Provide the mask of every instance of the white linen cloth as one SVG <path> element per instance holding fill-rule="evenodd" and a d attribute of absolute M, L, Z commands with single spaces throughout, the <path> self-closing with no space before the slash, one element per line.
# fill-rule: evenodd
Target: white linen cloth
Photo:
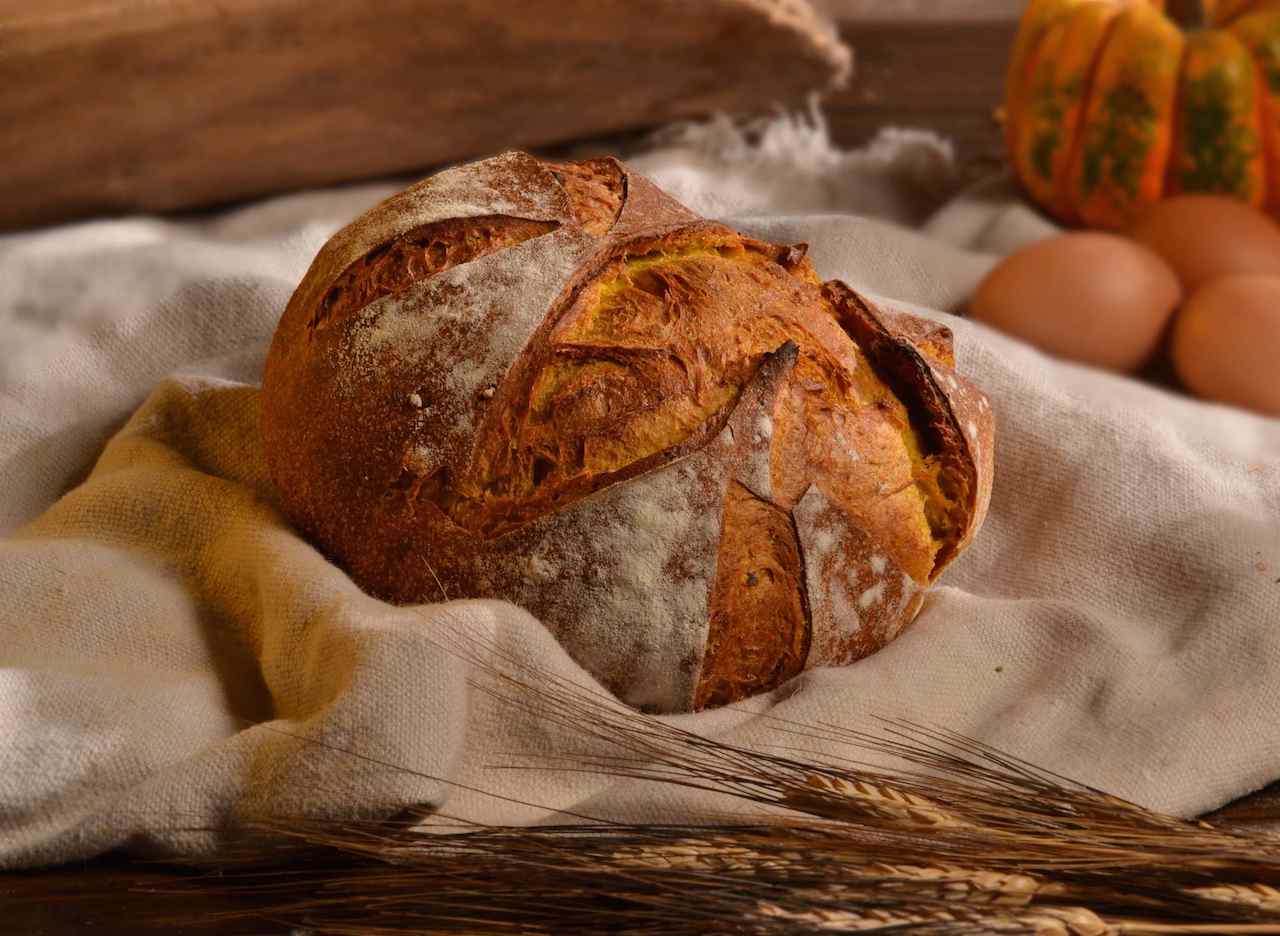
<path fill-rule="evenodd" d="M 87 856 L 116 846 L 181 855 L 209 851 L 244 817 L 383 815 L 428 802 L 453 816 L 490 822 L 552 821 L 554 808 L 643 821 L 698 817 L 711 805 L 690 792 L 557 770 L 493 770 L 495 764 L 529 765 L 582 742 L 468 689 L 468 668 L 434 639 L 447 624 L 579 680 L 587 679 L 527 613 L 483 600 L 398 609 L 366 597 L 275 513 L 256 428 L 259 370 L 278 314 L 325 237 L 395 186 L 371 185 L 286 197 L 182 222 L 130 217 L 0 237 L 0 531 L 0 742 L 0 866 L 25 866 Z M 1280 423 L 1046 357 L 985 328 L 950 316 L 962 368 L 990 394 L 997 421 L 997 474 L 987 526 L 930 596 L 916 624 L 886 650 L 851 667 L 808 672 L 774 698 L 681 719 L 680 723 L 748 745 L 777 739 L 756 712 L 865 727 L 873 715 L 901 716 L 954 729 L 1143 804 L 1192 816 L 1280 777 Z M 919 134 L 893 134 L 859 155 L 832 152 L 818 127 L 783 120 L 750 146 L 725 125 L 684 134 L 635 162 L 685 198 L 766 239 L 809 242 L 818 271 L 901 305 L 954 309 L 1003 249 L 1052 230 L 998 187 L 954 202 L 916 231 L 856 214 L 866 210 L 914 222 L 948 164 L 946 147 Z"/>

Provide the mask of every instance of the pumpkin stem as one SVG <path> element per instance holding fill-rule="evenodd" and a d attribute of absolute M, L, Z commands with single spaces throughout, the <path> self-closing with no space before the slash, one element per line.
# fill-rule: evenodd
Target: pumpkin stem
<path fill-rule="evenodd" d="M 1215 0 L 1166 0 L 1166 7 L 1167 15 L 1175 22 L 1185 29 L 1201 29 L 1210 25 Z"/>

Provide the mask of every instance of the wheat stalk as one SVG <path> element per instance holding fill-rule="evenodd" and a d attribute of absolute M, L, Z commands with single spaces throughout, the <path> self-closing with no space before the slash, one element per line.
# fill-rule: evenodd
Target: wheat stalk
<path fill-rule="evenodd" d="M 1280 915 L 1280 890 L 1261 883 L 1246 884 L 1230 883 L 1191 888 L 1188 892 L 1196 896 L 1205 899 L 1252 907 Z"/>
<path fill-rule="evenodd" d="M 794 810 L 829 819 L 846 820 L 868 816 L 924 828 L 951 829 L 961 828 L 966 824 L 923 796 L 877 782 L 852 777 L 812 774 L 804 779 L 804 787 L 787 791 L 781 800 L 782 805 Z"/>
<path fill-rule="evenodd" d="M 274 877 L 238 867 L 236 855 L 220 856 L 217 881 L 194 884 L 267 899 L 271 917 L 333 936 L 384 936 L 389 934 L 614 933 L 635 936 L 732 933 L 759 936 L 804 933 L 1026 934 L 1030 936 L 1174 936 L 1280 933 L 1280 851 L 1273 842 L 1155 813 L 942 729 L 888 722 L 875 732 L 779 723 L 782 739 L 813 737 L 900 760 L 900 770 L 732 746 L 623 708 L 614 699 L 508 657 L 488 664 L 479 652 L 468 655 L 484 673 L 477 689 L 608 746 L 609 755 L 562 752 L 558 766 L 708 790 L 776 810 L 711 826 L 584 824 L 534 828 L 482 828 L 459 832 L 426 831 L 401 824 L 265 821 L 249 828 L 295 846 L 287 875 Z"/>
<path fill-rule="evenodd" d="M 859 911 L 817 910 L 796 912 L 784 910 L 771 904 L 760 904 L 760 912 L 766 916 L 801 924 L 818 931 L 859 932 L 912 929 L 918 932 L 933 927 L 946 926 L 952 931 L 965 926 L 977 926 L 978 931 L 992 933 L 1027 933 L 1036 936 L 1113 936 L 1117 931 L 1091 912 L 1083 908 L 1057 907 L 1042 907 L 1030 914 L 982 914 L 952 910 L 940 910 L 917 913 L 898 911 L 871 910 Z"/>

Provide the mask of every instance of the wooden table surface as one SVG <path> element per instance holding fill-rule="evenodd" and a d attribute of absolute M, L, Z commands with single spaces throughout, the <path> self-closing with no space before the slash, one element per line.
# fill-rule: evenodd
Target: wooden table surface
<path fill-rule="evenodd" d="M 851 87 L 827 100 L 824 107 L 835 142 L 847 147 L 866 142 L 884 125 L 934 129 L 954 142 L 963 177 L 975 178 L 1001 165 L 1001 145 L 992 110 L 1000 99 L 1004 67 L 1015 24 L 991 21 L 964 23 L 845 25 L 845 39 L 855 48 L 857 76 Z M 117 858 L 102 859 L 86 865 L 0 875 L 0 931 L 35 936 L 92 933 L 102 936 L 123 936 L 146 932 L 145 921 L 170 904 L 152 892 L 191 872 Z M 199 893 L 182 898 L 179 910 L 190 923 L 163 926 L 164 933 L 267 933 L 288 931 L 266 923 L 238 924 L 199 922 L 238 905 L 223 895 Z M 1242 820 L 1280 814 L 1273 797 L 1254 798 L 1239 810 Z M 1226 822 L 1234 815 L 1228 810 L 1215 817 Z"/>

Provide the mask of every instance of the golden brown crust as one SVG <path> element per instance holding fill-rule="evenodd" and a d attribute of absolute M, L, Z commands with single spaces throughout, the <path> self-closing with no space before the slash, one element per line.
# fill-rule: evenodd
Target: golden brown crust
<path fill-rule="evenodd" d="M 803 565 L 792 520 L 786 511 L 756 496 L 738 481 L 731 481 L 725 498 L 720 545 L 716 561 L 716 576 L 709 603 L 709 633 L 694 701 L 694 709 L 724 705 L 777 686 L 801 672 L 809 653 L 810 630 L 803 579 Z"/>
<path fill-rule="evenodd" d="M 725 703 L 773 686 L 809 666 L 847 663 L 882 646 L 915 614 L 925 586 L 973 535 L 989 497 L 990 413 L 984 398 L 955 378 L 949 331 L 914 317 L 878 311 L 842 284 L 819 282 L 799 247 L 764 244 L 696 216 L 614 160 L 548 165 L 519 153 L 438 174 L 387 201 L 340 233 L 322 250 L 282 317 L 264 374 L 263 430 L 269 464 L 288 516 L 371 592 L 399 602 L 464 597 L 506 597 L 540 616 L 578 660 L 627 701 L 659 711 Z"/>
<path fill-rule="evenodd" d="M 940 384 L 929 361 L 917 346 L 900 333 L 891 332 L 868 302 L 842 282 L 834 281 L 824 284 L 823 290 L 845 329 L 870 356 L 877 371 L 906 408 L 911 425 L 916 429 L 922 454 L 912 478 L 925 495 L 928 524 L 940 544 L 925 581 L 932 581 L 954 556 L 959 543 L 965 538 L 976 507 L 978 467 L 959 421 L 952 410 L 945 387 Z"/>
<path fill-rule="evenodd" d="M 589 235 L 599 238 L 616 225 L 625 196 L 625 175 L 617 159 L 601 158 L 574 163 L 556 163 L 547 165 L 568 194 L 576 220 Z"/>
<path fill-rule="evenodd" d="M 386 295 L 398 293 L 417 281 L 549 232 L 557 226 L 555 222 L 537 221 L 501 216 L 490 216 L 466 219 L 450 219 L 429 224 L 399 236 L 356 260 L 338 277 L 318 301 L 308 320 L 310 329 L 322 328 Z"/>
<path fill-rule="evenodd" d="M 553 184 L 552 170 L 528 154 L 513 152 L 435 174 L 430 187 L 412 186 L 388 198 L 333 235 L 317 255 L 289 303 L 282 325 L 298 325 L 311 319 L 292 311 L 296 308 L 313 309 L 335 280 L 355 263 L 406 231 L 445 220 L 482 217 L 508 217 L 561 224 L 573 222 L 571 203 L 563 188 Z"/>

